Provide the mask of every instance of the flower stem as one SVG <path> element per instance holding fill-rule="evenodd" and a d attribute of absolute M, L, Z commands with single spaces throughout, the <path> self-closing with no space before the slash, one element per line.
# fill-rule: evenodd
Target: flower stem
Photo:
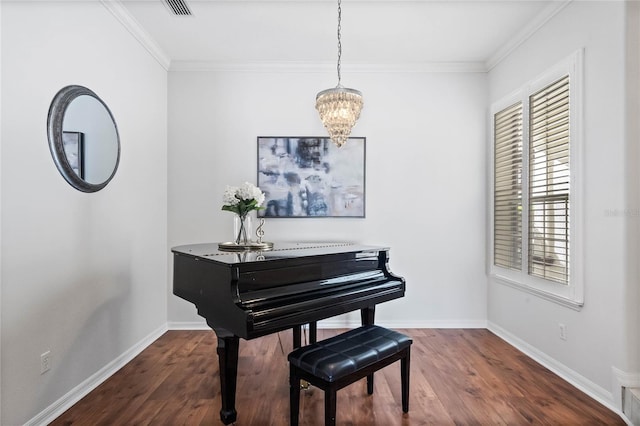
<path fill-rule="evenodd" d="M 236 238 L 236 244 L 240 245 L 241 243 L 246 245 L 247 241 L 247 237 L 245 223 L 246 216 L 240 216 L 239 214 L 240 225 L 238 234 Z"/>

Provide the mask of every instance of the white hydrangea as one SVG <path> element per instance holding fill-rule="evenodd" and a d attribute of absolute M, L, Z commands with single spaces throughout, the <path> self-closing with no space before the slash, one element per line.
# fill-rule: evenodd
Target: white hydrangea
<path fill-rule="evenodd" d="M 242 201 L 248 201 L 255 199 L 257 203 L 256 207 L 260 207 L 263 203 L 265 199 L 264 193 L 257 187 L 249 182 L 246 182 L 239 187 L 230 186 L 226 186 L 223 196 L 223 205 L 236 206 Z"/>
<path fill-rule="evenodd" d="M 257 187 L 249 182 L 246 182 L 237 189 L 236 193 L 238 197 L 244 200 L 248 200 L 255 199 L 257 202 L 257 207 L 261 206 L 265 199 L 264 193 Z"/>
<path fill-rule="evenodd" d="M 230 186 L 226 186 L 225 190 L 223 194 L 223 204 L 233 206 L 237 205 L 240 201 L 237 197 L 236 199 L 236 193 L 238 192 L 238 188 L 236 187 Z"/>

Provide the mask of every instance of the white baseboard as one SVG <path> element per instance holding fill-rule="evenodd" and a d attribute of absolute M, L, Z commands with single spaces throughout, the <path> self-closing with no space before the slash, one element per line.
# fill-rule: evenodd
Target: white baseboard
<path fill-rule="evenodd" d="M 391 329 L 425 329 L 429 328 L 440 329 L 452 329 L 457 328 L 464 329 L 487 328 L 487 322 L 484 320 L 444 320 L 422 321 L 401 321 L 380 319 L 375 321 L 376 324 Z M 318 328 L 332 329 L 343 328 L 354 328 L 359 327 L 361 323 L 359 318 L 347 319 L 337 318 L 331 318 L 318 322 Z"/>
<path fill-rule="evenodd" d="M 487 322 L 484 320 L 462 320 L 450 321 L 446 320 L 426 321 L 392 321 L 382 320 L 375 323 L 378 325 L 393 329 L 409 329 L 414 328 L 418 329 L 429 328 L 464 328 L 468 329 L 487 328 Z M 336 317 L 324 320 L 318 322 L 318 328 L 323 329 L 331 329 L 354 328 L 361 326 L 359 318 Z M 200 322 L 168 322 L 168 330 L 211 330 L 204 320 Z"/>
<path fill-rule="evenodd" d="M 167 325 L 165 324 L 154 331 L 144 338 L 121 355 L 74 388 L 33 418 L 25 423 L 25 426 L 43 426 L 47 425 L 75 404 L 110 377 L 139 354 L 167 331 Z"/>
<path fill-rule="evenodd" d="M 621 410 L 621 406 L 617 406 L 616 399 L 610 392 L 593 382 L 524 341 L 489 320 L 487 329 L 492 332 L 513 346 L 563 379 L 608 408 L 617 414 L 630 425 L 630 423 Z"/>
<path fill-rule="evenodd" d="M 168 322 L 168 330 L 212 330 L 204 320 L 203 321 L 191 322 Z"/>

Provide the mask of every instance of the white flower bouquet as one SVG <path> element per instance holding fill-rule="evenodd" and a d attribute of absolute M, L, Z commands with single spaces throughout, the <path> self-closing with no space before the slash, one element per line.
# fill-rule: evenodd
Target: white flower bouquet
<path fill-rule="evenodd" d="M 250 222 L 246 222 L 248 219 L 248 215 L 251 211 L 263 209 L 262 205 L 265 199 L 264 193 L 257 187 L 249 182 L 246 182 L 239 187 L 227 186 L 223 195 L 223 203 L 222 210 L 232 212 L 236 214 L 239 220 L 236 220 L 237 225 L 236 230 L 235 244 L 240 245 L 246 245 L 251 243 L 250 235 L 251 233 Z"/>
<path fill-rule="evenodd" d="M 245 217 L 250 211 L 263 209 L 262 204 L 266 198 L 264 194 L 258 187 L 248 182 L 246 182 L 239 187 L 227 186 L 223 195 L 223 203 L 222 210 L 235 213 L 241 217 Z"/>

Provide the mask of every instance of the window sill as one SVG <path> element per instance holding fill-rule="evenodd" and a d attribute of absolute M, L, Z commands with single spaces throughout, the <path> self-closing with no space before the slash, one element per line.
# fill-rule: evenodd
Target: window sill
<path fill-rule="evenodd" d="M 571 309 L 576 311 L 580 311 L 585 303 L 583 302 L 574 300 L 564 296 L 545 291 L 535 287 L 516 281 L 512 279 L 492 272 L 489 276 L 494 279 L 498 283 L 520 290 L 527 292 L 541 298 Z"/>

